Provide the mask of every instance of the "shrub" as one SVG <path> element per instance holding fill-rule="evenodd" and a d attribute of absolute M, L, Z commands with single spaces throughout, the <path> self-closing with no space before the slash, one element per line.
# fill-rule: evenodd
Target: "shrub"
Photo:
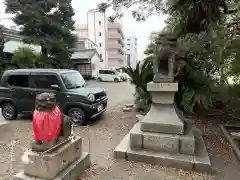
<path fill-rule="evenodd" d="M 130 79 L 130 83 L 134 85 L 135 87 L 135 93 L 134 95 L 135 99 L 135 103 L 138 109 L 147 111 L 148 108 L 151 103 L 151 96 L 149 92 L 147 90 L 147 83 L 151 82 L 153 79 L 153 65 L 152 60 L 148 59 L 146 60 L 145 60 L 138 62 L 135 69 L 131 68 L 133 67 L 128 67 L 122 68 L 123 72 L 124 72 L 129 75 Z"/>

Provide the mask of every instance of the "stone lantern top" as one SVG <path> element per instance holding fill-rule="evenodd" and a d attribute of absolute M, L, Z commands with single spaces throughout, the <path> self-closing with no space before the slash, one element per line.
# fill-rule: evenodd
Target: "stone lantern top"
<path fill-rule="evenodd" d="M 175 54 L 177 41 L 177 37 L 171 34 L 165 34 L 167 33 L 163 34 L 159 34 L 158 38 L 156 40 L 157 47 L 155 52 L 156 58 L 155 56 L 154 71 L 154 77 L 153 81 L 156 83 L 167 82 L 173 82 L 174 78 L 174 74 Z"/>

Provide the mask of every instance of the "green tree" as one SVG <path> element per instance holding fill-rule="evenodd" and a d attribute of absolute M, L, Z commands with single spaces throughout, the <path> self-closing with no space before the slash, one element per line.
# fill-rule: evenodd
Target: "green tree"
<path fill-rule="evenodd" d="M 237 12 L 237 9 L 230 9 L 229 5 L 237 4 L 239 0 L 203 0 L 199 1 L 191 0 L 185 1 L 187 0 L 150 0 L 136 1 L 132 0 L 128 1 L 124 0 L 109 0 L 108 3 L 101 3 L 98 7 L 100 11 L 106 11 L 107 8 L 111 7 L 115 10 L 116 14 L 114 17 L 115 18 L 123 16 L 122 8 L 128 8 L 133 7 L 135 8 L 132 12 L 133 17 L 138 21 L 144 20 L 153 14 L 157 14 L 164 13 L 178 18 L 177 24 L 182 27 L 178 33 L 182 34 L 189 33 L 199 33 L 206 30 L 212 23 L 216 23 L 220 22 L 223 15 L 227 14 L 231 14 Z"/>
<path fill-rule="evenodd" d="M 107 8 L 111 7 L 117 12 L 113 19 L 122 16 L 122 8 L 135 8 L 132 12 L 133 17 L 138 21 L 144 20 L 154 14 L 166 13 L 169 16 L 166 22 L 166 26 L 160 34 L 146 49 L 145 54 L 154 59 L 161 57 L 166 52 L 162 50 L 161 54 L 157 54 L 158 49 L 166 42 L 161 34 L 169 33 L 177 36 L 177 46 L 174 51 L 176 55 L 176 65 L 175 80 L 179 82 L 179 90 L 176 94 L 175 99 L 176 103 L 183 109 L 187 111 L 193 111 L 200 107 L 208 108 L 216 105 L 217 101 L 225 102 L 231 99 L 226 92 L 230 89 L 232 93 L 239 86 L 229 86 L 229 77 L 239 82 L 240 68 L 240 64 L 239 60 L 240 54 L 240 40 L 239 36 L 240 28 L 240 20 L 239 15 L 240 5 L 238 0 L 214 0 L 210 1 L 206 0 L 199 1 L 191 0 L 187 1 L 183 0 L 151 0 L 137 1 L 111 0 L 107 3 L 103 3 L 98 6 L 100 11 L 106 11 Z M 231 88 L 236 87 L 235 89 Z"/>
<path fill-rule="evenodd" d="M 24 47 L 19 47 L 14 53 L 11 62 L 11 67 L 9 68 L 47 68 L 51 67 L 51 65 L 49 61 L 40 54 L 35 52 L 30 48 Z"/>
<path fill-rule="evenodd" d="M 76 39 L 72 32 L 74 29 L 74 23 L 73 19 L 74 13 L 73 9 L 71 5 L 71 0 L 20 0 L 5 0 L 6 8 L 6 12 L 16 15 L 13 20 L 16 24 L 22 28 L 20 34 L 24 36 L 24 41 L 30 44 L 33 44 L 41 46 L 41 53 L 44 58 L 49 58 L 53 59 L 53 66 L 60 68 L 65 68 L 71 65 L 70 58 L 72 53 L 72 49 L 75 45 Z"/>

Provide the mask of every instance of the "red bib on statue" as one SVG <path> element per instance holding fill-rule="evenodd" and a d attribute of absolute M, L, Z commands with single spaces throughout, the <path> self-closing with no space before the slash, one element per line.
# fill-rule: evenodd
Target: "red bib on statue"
<path fill-rule="evenodd" d="M 54 110 L 45 112 L 43 111 L 39 111 L 35 110 L 33 114 L 33 123 L 34 139 L 37 141 L 51 142 L 52 141 L 59 135 L 61 131 L 61 127 L 62 113 L 60 109 L 56 105 L 56 107 Z"/>

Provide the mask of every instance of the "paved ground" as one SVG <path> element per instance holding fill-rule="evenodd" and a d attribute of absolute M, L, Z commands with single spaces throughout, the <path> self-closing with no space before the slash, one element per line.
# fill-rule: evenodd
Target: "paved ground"
<path fill-rule="evenodd" d="M 91 156 L 92 165 L 78 180 L 162 180 L 232 180 L 236 180 L 240 179 L 239 164 L 232 153 L 230 148 L 225 146 L 225 141 L 221 134 L 214 129 L 211 134 L 207 134 L 208 131 L 204 131 L 204 137 L 210 153 L 215 173 L 213 175 L 190 172 L 169 168 L 157 166 L 152 166 L 141 163 L 132 162 L 128 162 L 124 160 L 117 160 L 113 158 L 113 149 L 117 146 L 124 136 L 136 122 L 135 115 L 137 114 L 134 112 L 123 113 L 118 103 L 123 104 L 131 102 L 131 87 L 126 84 L 104 84 L 104 85 L 109 93 L 110 104 L 109 109 L 106 113 L 103 119 L 92 123 L 86 127 L 75 127 L 75 133 L 83 137 L 84 150 L 90 152 Z M 21 160 L 21 155 L 25 148 L 28 147 L 32 137 L 31 121 L 15 121 L 0 127 L 0 180 L 10 179 L 11 175 L 16 174 L 22 167 Z M 114 94 L 118 94 L 118 100 L 115 99 L 111 101 L 112 97 L 113 97 L 110 92 L 114 92 Z M 11 140 L 15 140 L 16 144 L 12 151 L 10 144 Z M 203 130 L 210 127 L 205 126 L 201 126 Z M 10 162 L 12 156 L 12 165 Z"/>
<path fill-rule="evenodd" d="M 90 80 L 92 81 L 88 81 L 88 84 L 92 86 L 96 86 L 104 88 L 107 92 L 109 99 L 108 106 L 108 110 L 112 109 L 113 108 L 117 105 L 122 103 L 128 100 L 132 99 L 132 95 L 134 91 L 134 87 L 127 82 L 121 82 L 117 83 L 111 82 L 102 82 L 96 81 Z"/>

